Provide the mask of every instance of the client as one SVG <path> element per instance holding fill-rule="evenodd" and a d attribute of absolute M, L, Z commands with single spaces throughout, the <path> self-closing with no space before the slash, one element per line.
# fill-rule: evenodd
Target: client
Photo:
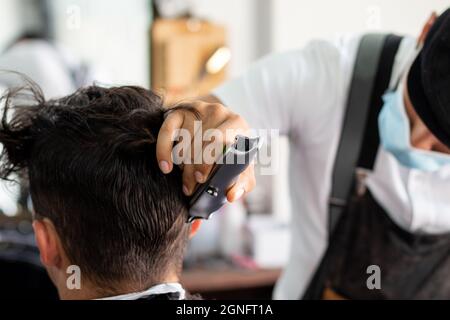
<path fill-rule="evenodd" d="M 187 200 L 182 192 L 182 176 L 178 169 L 167 175 L 162 174 L 157 164 L 155 146 L 158 133 L 165 116 L 169 111 L 163 108 L 161 98 L 151 91 L 131 86 L 108 88 L 90 86 L 61 99 L 46 101 L 40 89 L 29 80 L 23 89 L 8 91 L 1 101 L 3 112 L 0 128 L 0 141 L 2 145 L 0 178 L 10 180 L 24 173 L 28 178 L 34 214 L 33 227 L 42 262 L 55 285 L 61 299 L 186 299 L 186 294 L 179 282 L 185 248 L 188 240 L 199 229 L 199 222 L 187 223 Z M 68 277 L 79 276 L 80 284 L 74 286 Z"/>

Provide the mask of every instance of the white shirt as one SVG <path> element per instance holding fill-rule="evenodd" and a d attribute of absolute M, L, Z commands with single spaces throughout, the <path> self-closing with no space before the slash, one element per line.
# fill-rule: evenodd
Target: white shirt
<path fill-rule="evenodd" d="M 271 55 L 255 63 L 238 78 L 227 82 L 213 92 L 224 104 L 245 118 L 253 129 L 278 129 L 290 138 L 289 180 L 292 214 L 290 260 L 277 284 L 274 294 L 274 299 L 300 299 L 319 263 L 327 245 L 328 200 L 331 187 L 331 176 L 341 130 L 345 107 L 360 36 L 355 37 L 343 37 L 334 42 L 314 41 L 301 50 Z M 416 39 L 406 37 L 401 44 L 395 60 L 391 85 L 393 85 L 415 56 Z M 376 179 L 373 179 L 369 187 L 377 201 L 393 215 L 401 215 L 392 219 L 397 222 L 410 221 L 409 217 L 401 217 L 402 212 L 395 210 L 395 201 L 381 192 Z M 403 227 L 410 226 L 406 222 Z"/>
<path fill-rule="evenodd" d="M 122 295 L 115 296 L 97 299 L 95 300 L 135 300 L 153 295 L 157 295 L 171 293 L 179 293 L 179 300 L 185 300 L 185 291 L 180 283 L 164 283 L 162 284 L 156 285 L 142 292 L 130 293 Z"/>

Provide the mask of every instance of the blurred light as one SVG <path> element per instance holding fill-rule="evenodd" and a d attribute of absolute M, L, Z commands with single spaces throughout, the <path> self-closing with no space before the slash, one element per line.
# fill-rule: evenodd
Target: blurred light
<path fill-rule="evenodd" d="M 206 71 L 210 74 L 215 74 L 219 72 L 224 69 L 227 64 L 228 64 L 231 58 L 231 52 L 229 48 L 225 47 L 220 47 L 222 48 L 217 49 L 213 54 L 208 60 L 206 66 Z"/>

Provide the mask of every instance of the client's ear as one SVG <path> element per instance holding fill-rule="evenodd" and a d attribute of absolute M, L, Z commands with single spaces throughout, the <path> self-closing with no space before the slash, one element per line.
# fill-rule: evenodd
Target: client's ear
<path fill-rule="evenodd" d="M 64 253 L 60 244 L 60 240 L 53 223 L 49 219 L 45 219 L 39 220 L 33 220 L 33 227 L 38 248 L 39 248 L 41 261 L 44 266 L 49 267 L 55 267 L 59 269 L 63 268 L 63 261 Z"/>
<path fill-rule="evenodd" d="M 192 222 L 190 228 L 189 239 L 190 239 L 195 236 L 195 235 L 198 231 L 202 223 L 202 221 L 198 219 Z"/>

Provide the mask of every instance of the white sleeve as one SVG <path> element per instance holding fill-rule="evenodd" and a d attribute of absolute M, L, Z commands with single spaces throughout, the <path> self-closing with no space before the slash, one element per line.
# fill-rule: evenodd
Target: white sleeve
<path fill-rule="evenodd" d="M 239 77 L 231 80 L 216 89 L 213 93 L 222 103 L 245 118 L 253 129 L 279 129 L 282 134 L 297 134 L 311 126 L 311 122 L 328 114 L 327 110 L 333 107 L 333 103 L 341 93 L 340 89 L 344 81 L 340 81 L 342 76 L 342 56 L 340 48 L 332 43 L 324 41 L 316 41 L 309 43 L 304 49 L 278 54 L 272 54 L 256 62 Z"/>

